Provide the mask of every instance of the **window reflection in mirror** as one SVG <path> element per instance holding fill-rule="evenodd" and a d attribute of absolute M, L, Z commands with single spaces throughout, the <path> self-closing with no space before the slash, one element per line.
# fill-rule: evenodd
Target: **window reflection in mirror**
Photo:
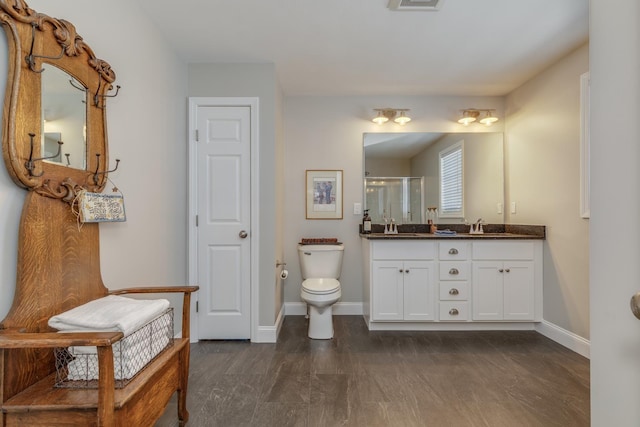
<path fill-rule="evenodd" d="M 504 196 L 503 133 L 484 132 L 486 133 L 365 133 L 363 141 L 364 145 L 364 159 L 365 183 L 364 195 L 365 207 L 375 223 L 382 223 L 385 212 L 377 212 L 379 205 L 378 200 L 368 200 L 368 191 L 367 181 L 380 181 L 372 179 L 378 177 L 405 177 L 422 178 L 424 183 L 421 203 L 423 207 L 440 207 L 440 152 L 462 142 L 464 146 L 463 177 L 463 212 L 453 216 L 436 218 L 435 223 L 460 223 L 466 218 L 470 223 L 481 217 L 487 223 L 500 224 L 504 223 Z M 412 205 L 412 200 L 403 200 L 400 196 L 394 200 L 392 207 L 385 202 L 383 210 L 401 212 L 403 205 Z M 413 207 L 412 219 L 414 224 L 418 216 Z M 402 215 L 394 217 L 398 223 L 402 223 Z M 420 216 L 423 223 L 427 213 L 422 211 Z M 380 194 L 379 184 L 375 191 Z"/>
<path fill-rule="evenodd" d="M 86 169 L 86 88 L 70 75 L 58 68 L 49 64 L 44 64 L 42 76 L 42 152 L 44 156 L 53 156 L 58 150 L 57 140 L 63 141 L 61 152 L 58 156 L 46 161 L 60 164 L 78 169 Z"/>

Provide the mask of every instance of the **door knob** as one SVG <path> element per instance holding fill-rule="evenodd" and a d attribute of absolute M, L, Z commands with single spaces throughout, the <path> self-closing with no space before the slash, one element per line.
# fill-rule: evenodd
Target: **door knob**
<path fill-rule="evenodd" d="M 630 303 L 631 309 L 631 310 L 635 316 L 639 319 L 640 319 L 640 292 L 639 292 L 632 296 Z"/>
<path fill-rule="evenodd" d="M 248 235 L 248 233 L 244 230 L 243 230 L 239 232 L 239 237 L 243 239 L 247 237 Z"/>

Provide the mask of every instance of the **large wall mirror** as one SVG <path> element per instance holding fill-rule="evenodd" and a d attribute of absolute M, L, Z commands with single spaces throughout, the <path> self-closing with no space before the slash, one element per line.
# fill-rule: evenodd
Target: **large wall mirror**
<path fill-rule="evenodd" d="M 364 154 L 364 195 L 365 205 L 374 223 L 381 223 L 392 218 L 399 224 L 426 223 L 428 208 L 437 208 L 435 222 L 454 224 L 467 220 L 472 223 L 481 217 L 487 223 L 504 224 L 504 158 L 502 133 L 435 133 L 365 133 L 363 138 Z M 450 193 L 454 198 L 443 201 L 441 195 Z"/>
<path fill-rule="evenodd" d="M 8 172 L 18 185 L 50 197 L 72 200 L 75 192 L 81 188 L 100 192 L 106 182 L 106 173 L 109 169 L 106 127 L 106 100 L 118 92 L 112 93 L 115 74 L 108 63 L 98 58 L 70 22 L 33 11 L 23 0 L 0 0 L 0 21 L 7 36 L 9 56 L 3 122 L 3 155 Z"/>

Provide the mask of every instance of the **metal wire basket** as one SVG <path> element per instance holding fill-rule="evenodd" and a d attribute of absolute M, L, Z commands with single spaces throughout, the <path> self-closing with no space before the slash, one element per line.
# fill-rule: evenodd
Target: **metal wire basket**
<path fill-rule="evenodd" d="M 165 312 L 113 345 L 115 386 L 120 389 L 125 386 L 149 363 L 165 350 L 173 344 L 173 308 L 169 308 Z M 56 378 L 55 386 L 69 388 L 98 388 L 98 370 L 97 347 L 79 346 L 55 349 Z"/>

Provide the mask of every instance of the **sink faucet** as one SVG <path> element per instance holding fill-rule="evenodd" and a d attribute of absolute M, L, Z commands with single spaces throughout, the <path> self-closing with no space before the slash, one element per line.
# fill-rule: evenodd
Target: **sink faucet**
<path fill-rule="evenodd" d="M 470 229 L 470 234 L 483 234 L 484 232 L 482 226 L 483 220 L 482 218 L 478 218 L 478 219 L 475 223 L 475 228 L 473 223 L 471 226 Z"/>

